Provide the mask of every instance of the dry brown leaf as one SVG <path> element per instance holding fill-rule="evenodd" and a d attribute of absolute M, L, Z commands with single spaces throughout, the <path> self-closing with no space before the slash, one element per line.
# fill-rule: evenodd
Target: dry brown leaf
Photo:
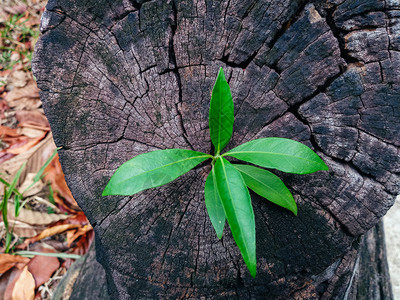
<path fill-rule="evenodd" d="M 17 52 L 13 51 L 10 57 L 10 61 L 16 62 L 17 61 L 21 59 L 21 55 Z"/>
<path fill-rule="evenodd" d="M 3 152 L 7 152 L 8 154 L 7 150 L 12 149 L 18 148 L 23 146 L 29 142 L 31 140 L 26 136 L 19 135 L 21 136 L 14 137 L 6 136 L 2 138 L 2 141 L 8 144 L 8 147 L 3 150 Z"/>
<path fill-rule="evenodd" d="M 18 126 L 23 127 L 43 128 L 43 129 L 48 131 L 50 130 L 50 126 L 47 119 L 44 114 L 40 112 L 37 110 L 30 111 L 26 110 L 21 110 L 16 112 L 16 118 L 19 122 Z"/>
<path fill-rule="evenodd" d="M 9 221 L 9 226 L 14 229 L 13 230 L 13 234 L 19 237 L 29 238 L 34 236 L 44 229 L 45 226 L 37 225 L 33 226 L 25 223 L 23 222 L 13 220 Z M 0 227 L 4 227 L 4 223 L 0 221 Z"/>
<path fill-rule="evenodd" d="M 25 177 L 27 173 L 37 173 L 43 165 L 48 159 L 52 154 L 56 148 L 56 146 L 53 140 L 53 137 L 51 133 L 49 133 L 44 140 L 41 141 L 39 145 L 41 145 L 36 149 L 37 150 L 32 152 L 32 154 L 27 161 L 27 162 L 23 179 Z"/>
<path fill-rule="evenodd" d="M 79 230 L 71 230 L 67 231 L 67 245 L 69 248 L 74 240 L 72 239 L 74 236 L 78 231 Z"/>
<path fill-rule="evenodd" d="M 34 278 L 35 283 L 35 287 L 37 288 L 44 283 L 47 282 L 54 272 L 60 267 L 60 263 L 57 257 L 50 257 L 37 255 L 32 258 L 28 265 L 28 269 L 32 274 Z M 56 251 L 48 249 L 44 249 L 39 252 L 55 253 Z"/>
<path fill-rule="evenodd" d="M 92 230 L 85 235 L 83 235 L 77 243 L 75 247 L 69 252 L 71 253 L 81 255 L 83 255 L 87 253 L 94 238 L 94 231 Z"/>
<path fill-rule="evenodd" d="M 9 220 L 14 220 L 22 222 L 27 224 L 34 225 L 46 225 L 70 218 L 70 216 L 63 214 L 49 214 L 46 212 L 42 212 L 29 210 L 24 208 L 22 208 L 18 217 L 16 218 L 14 217 L 14 213 L 10 214 L 9 216 Z M 10 212 L 14 212 L 15 208 L 14 204 L 9 203 L 8 206 L 8 211 Z"/>
<path fill-rule="evenodd" d="M 18 126 L 23 127 L 34 129 L 46 132 L 49 132 L 50 130 L 50 128 L 46 126 L 36 125 L 35 124 L 23 123 L 22 125 L 18 124 Z"/>
<path fill-rule="evenodd" d="M 28 26 L 31 27 L 36 25 L 40 25 L 40 18 L 30 16 L 28 20 L 23 24 L 28 27 Z"/>
<path fill-rule="evenodd" d="M 70 247 L 73 242 L 80 237 L 88 232 L 93 229 L 91 225 L 89 224 L 77 229 L 76 231 L 72 231 L 72 230 L 67 232 L 67 246 Z"/>
<path fill-rule="evenodd" d="M 5 139 L 16 138 L 21 137 L 21 135 L 25 136 L 29 138 L 36 138 L 43 135 L 43 130 L 36 129 L 27 127 L 17 128 L 10 128 L 6 126 L 0 126 L 0 138 L 4 140 Z"/>
<path fill-rule="evenodd" d="M 26 12 L 27 6 L 26 5 L 22 3 L 18 3 L 17 5 L 11 6 L 7 6 L 3 8 L 5 12 L 7 12 L 9 14 L 22 14 Z"/>
<path fill-rule="evenodd" d="M 46 167 L 44 180 L 45 182 L 50 181 L 54 191 L 58 193 L 63 199 L 59 198 L 56 193 L 54 196 L 55 201 L 67 209 L 68 212 L 70 207 L 76 210 L 79 210 L 79 207 L 74 199 L 70 190 L 65 181 L 65 177 L 60 164 L 58 154 L 57 154 L 51 163 Z"/>
<path fill-rule="evenodd" d="M 68 253 L 76 254 L 80 255 L 84 255 L 88 252 L 92 242 L 93 242 L 94 238 L 94 232 L 95 231 L 91 230 L 89 232 L 81 237 L 74 248 L 70 251 Z M 75 261 L 71 259 L 66 259 L 63 265 L 64 266 L 68 269 L 72 264 Z"/>
<path fill-rule="evenodd" d="M 15 283 L 12 294 L 12 300 L 32 300 L 34 299 L 35 291 L 35 281 L 33 276 L 30 271 L 29 273 L 28 266 L 26 266 L 22 271 L 22 272 L 19 277 Z"/>
<path fill-rule="evenodd" d="M 67 219 L 63 220 L 60 221 L 53 225 L 70 224 L 76 224 L 81 225 L 81 227 L 88 225 L 89 223 L 88 219 L 82 211 L 77 211 L 79 212 L 75 212 L 74 215 Z"/>
<path fill-rule="evenodd" d="M 41 102 L 39 96 L 39 90 L 35 81 L 34 80 L 30 80 L 25 87 L 15 87 L 9 92 L 5 98 L 9 107 L 13 108 L 16 110 L 31 110 L 41 107 Z"/>
<path fill-rule="evenodd" d="M 1 137 L 2 141 L 8 143 L 9 145 L 13 145 L 17 143 L 22 143 L 28 140 L 29 138 L 25 136 L 20 135 L 14 136 L 5 135 Z M 17 129 L 16 133 L 19 134 Z"/>
<path fill-rule="evenodd" d="M 79 209 L 79 207 L 75 202 L 75 205 L 73 205 L 69 204 L 69 201 L 62 197 L 61 198 L 57 192 L 53 194 L 53 196 L 55 203 L 57 203 L 59 208 L 61 212 L 73 214 Z"/>
<path fill-rule="evenodd" d="M 8 153 L 2 152 L 0 152 L 0 165 L 5 162 L 9 160 L 15 156 L 16 155 Z M 1 187 L 1 183 L 0 185 Z"/>
<path fill-rule="evenodd" d="M 21 127 L 23 128 L 18 128 L 19 130 L 18 132 L 22 135 L 24 135 L 30 138 L 36 138 L 42 135 L 43 134 L 43 130 L 33 128 L 25 127 Z"/>
<path fill-rule="evenodd" d="M 19 129 L 13 129 L 6 126 L 0 126 L 0 136 L 3 140 L 5 136 L 13 137 L 17 137 L 21 135 L 21 132 L 20 134 Z"/>
<path fill-rule="evenodd" d="M 61 225 L 58 225 L 47 228 L 44 230 L 38 235 L 32 238 L 30 238 L 24 241 L 24 243 L 17 247 L 19 248 L 23 248 L 30 244 L 38 241 L 47 237 L 49 237 L 66 231 L 72 229 L 78 228 L 82 225 L 74 224 L 65 224 Z"/>
<path fill-rule="evenodd" d="M 13 70 L 9 75 L 7 78 L 7 87 L 9 90 L 13 90 L 15 88 L 21 88 L 27 85 L 28 82 L 32 79 L 32 75 L 28 72 L 21 70 Z"/>
<path fill-rule="evenodd" d="M 7 300 L 11 300 L 12 293 L 15 282 L 17 278 L 18 278 L 22 271 L 14 267 L 13 267 L 5 273 L 0 277 L 0 299 Z"/>
<path fill-rule="evenodd" d="M 35 195 L 41 191 L 42 191 L 43 187 L 44 187 L 44 183 L 40 180 L 34 183 L 34 179 L 36 175 L 36 173 L 28 173 L 25 178 L 24 182 L 20 185 L 19 190 L 21 193 L 23 192 L 23 196 L 25 197 L 29 197 L 30 196 Z M 30 189 L 26 190 L 28 187 Z M 25 190 L 27 191 L 25 192 L 24 192 Z"/>
<path fill-rule="evenodd" d="M 15 144 L 7 148 L 6 152 L 9 153 L 17 155 L 23 153 L 24 153 L 36 145 L 46 136 L 46 132 L 42 132 L 44 133 L 40 136 L 36 138 L 30 139 L 29 137 L 27 141 L 21 144 Z"/>
<path fill-rule="evenodd" d="M 0 164 L 0 173 L 5 174 L 10 174 L 7 176 L 3 176 L 5 180 L 11 181 L 20 167 L 24 162 L 27 162 L 25 169 L 22 174 L 19 182 L 21 183 L 25 180 L 26 174 L 31 173 L 37 173 L 45 162 L 50 156 L 53 152 L 56 147 L 53 140 L 51 132 L 49 133 L 46 138 L 41 141 L 35 146 L 30 149 L 26 152 L 13 157 L 10 159 Z M 0 183 L 0 195 L 3 188 Z"/>
<path fill-rule="evenodd" d="M 0 273 L 2 274 L 13 267 L 16 266 L 20 268 L 28 263 L 29 263 L 30 259 L 28 258 L 17 255 L 4 254 L 0 254 Z"/>
<path fill-rule="evenodd" d="M 9 111 L 9 107 L 8 106 L 4 100 L 2 100 L 2 94 L 4 94 L 3 89 L 4 91 L 4 85 L 2 88 L 0 85 L 0 125 L 9 123 L 10 122 L 9 118 L 12 119 L 11 114 L 12 116 L 12 112 Z M 1 78 L 0 76 L 0 80 L 1 82 Z"/>
<path fill-rule="evenodd" d="M 9 70 L 0 70 L 0 79 L 2 79 L 2 81 L 5 81 L 10 74 L 11 74 L 12 70 L 8 69 Z M 1 7 L 0 10 L 1 12 Z"/>

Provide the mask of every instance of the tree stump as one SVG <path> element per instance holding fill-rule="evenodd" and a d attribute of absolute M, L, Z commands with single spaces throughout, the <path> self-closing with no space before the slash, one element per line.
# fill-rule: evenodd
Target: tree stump
<path fill-rule="evenodd" d="M 400 87 L 399 83 L 400 51 L 400 2 L 395 0 L 335 0 L 317 1 L 283 0 L 216 1 L 144 0 L 50 0 L 42 19 L 41 30 L 43 34 L 37 44 L 33 65 L 40 89 L 44 108 L 52 128 L 66 178 L 75 198 L 97 231 L 97 258 L 106 270 L 110 299 L 153 298 L 194 298 L 343 299 L 358 294 L 351 286 L 360 276 L 354 276 L 359 237 L 375 225 L 391 206 L 400 190 Z M 154 149 L 185 148 L 209 153 L 211 149 L 208 128 L 208 111 L 211 91 L 218 69 L 222 65 L 229 80 L 235 105 L 235 125 L 233 138 L 227 150 L 254 138 L 275 136 L 295 139 L 313 148 L 329 166 L 330 171 L 307 175 L 293 175 L 276 172 L 291 190 L 299 207 L 298 218 L 252 193 L 256 224 L 257 254 L 257 277 L 251 277 L 227 227 L 221 242 L 217 238 L 205 209 L 203 189 L 208 167 L 202 165 L 166 186 L 142 192 L 132 197 L 101 197 L 101 192 L 117 167 L 134 156 Z"/>

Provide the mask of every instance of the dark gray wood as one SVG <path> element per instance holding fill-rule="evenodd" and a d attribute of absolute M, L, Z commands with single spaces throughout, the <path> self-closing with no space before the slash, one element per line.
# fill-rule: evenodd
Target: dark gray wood
<path fill-rule="evenodd" d="M 341 299 L 348 288 L 356 259 L 358 237 L 372 228 L 387 211 L 400 191 L 400 141 L 399 30 L 400 4 L 392 0 L 350 0 L 304 1 L 298 0 L 206 1 L 50 0 L 42 20 L 42 36 L 37 44 L 33 66 L 41 92 L 44 108 L 53 130 L 56 144 L 63 147 L 60 155 L 66 178 L 75 197 L 95 228 L 98 237 L 97 258 L 105 268 L 111 298 L 230 298 L 309 299 L 328 298 Z M 235 126 L 230 148 L 254 138 L 273 136 L 292 138 L 311 146 L 329 165 L 330 171 L 301 176 L 278 173 L 292 191 L 299 206 L 298 218 L 252 194 L 257 234 L 257 277 L 252 279 L 227 228 L 221 242 L 217 239 L 205 210 L 203 190 L 207 167 L 199 167 L 170 184 L 129 197 L 100 197 L 103 187 L 120 164 L 138 154 L 155 149 L 184 148 L 207 152 L 211 150 L 208 128 L 208 109 L 211 90 L 218 70 L 222 66 L 227 74 L 235 103 Z"/>
<path fill-rule="evenodd" d="M 383 300 L 393 300 L 388 264 L 387 262 L 384 233 L 382 220 L 377 225 L 361 236 L 355 243 L 357 250 L 353 249 L 321 273 L 312 277 L 313 285 L 307 284 L 301 289 L 295 292 L 292 298 L 301 299 L 335 299 L 358 300 L 370 299 Z M 68 271 L 67 275 L 63 278 L 53 296 L 53 300 L 64 299 L 99 299 L 108 300 L 106 279 L 105 272 L 101 265 L 96 261 L 94 243 L 88 253 L 74 264 Z"/>
<path fill-rule="evenodd" d="M 361 239 L 359 253 L 355 263 L 351 280 L 352 284 L 346 293 L 349 299 L 355 299 L 359 300 L 364 299 L 389 300 L 394 299 L 392 293 L 388 264 L 386 256 L 386 252 L 383 221 L 380 221 L 375 227 L 367 232 Z"/>

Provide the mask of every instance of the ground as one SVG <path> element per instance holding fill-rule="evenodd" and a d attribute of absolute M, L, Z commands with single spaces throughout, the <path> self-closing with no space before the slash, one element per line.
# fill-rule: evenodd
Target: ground
<path fill-rule="evenodd" d="M 15 1 L 3 0 L 0 6 L 0 185 L 0 194 L 3 199 L 0 209 L 2 213 L 0 229 L 0 299 L 50 299 L 58 283 L 75 259 L 86 253 L 93 239 L 93 229 L 73 198 L 65 182 L 48 122 L 41 107 L 38 88 L 31 72 L 31 61 L 35 43 L 39 35 L 40 16 L 44 9 L 46 1 L 37 0 Z M 15 189 L 10 187 L 15 184 Z"/>

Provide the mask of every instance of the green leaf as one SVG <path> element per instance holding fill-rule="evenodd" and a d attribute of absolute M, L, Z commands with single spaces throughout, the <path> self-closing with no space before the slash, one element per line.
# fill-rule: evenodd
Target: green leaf
<path fill-rule="evenodd" d="M 7 207 L 8 202 L 7 193 L 8 195 L 8 191 L 5 186 L 4 189 L 4 194 L 2 203 L 1 208 L 2 212 L 2 216 L 4 224 L 4 228 L 5 226 L 7 233 L 8 231 L 8 205 Z"/>
<path fill-rule="evenodd" d="M 208 176 L 206 180 L 205 187 L 205 202 L 207 210 L 209 217 L 219 239 L 223 238 L 222 237 L 223 231 L 226 219 L 224 209 L 219 195 L 218 190 L 215 179 L 215 172 L 214 167 Z"/>
<path fill-rule="evenodd" d="M 13 235 L 8 231 L 7 230 L 6 237 L 6 242 L 5 253 L 8 253 L 9 252 L 12 241 Z"/>
<path fill-rule="evenodd" d="M 18 217 L 19 216 L 20 208 L 20 201 L 21 197 L 17 194 L 15 194 L 14 197 L 15 212 L 14 213 L 15 217 Z"/>
<path fill-rule="evenodd" d="M 200 163 L 211 157 L 211 155 L 184 149 L 169 149 L 165 150 L 158 150 L 142 154 L 135 157 L 121 165 L 116 171 L 103 191 L 103 196 L 112 195 L 131 195 L 147 189 L 160 186 L 170 182 L 187 172 Z"/>
<path fill-rule="evenodd" d="M 212 95 L 210 103 L 209 118 L 210 137 L 217 154 L 225 147 L 230 140 L 233 132 L 234 114 L 234 107 L 230 88 L 225 78 L 224 73 L 222 68 L 220 68 L 218 76 L 212 91 Z"/>
<path fill-rule="evenodd" d="M 236 243 L 240 250 L 244 260 L 252 276 L 255 277 L 256 273 L 256 253 L 255 230 L 255 220 L 249 192 L 240 173 L 226 159 L 219 157 L 216 162 L 215 167 L 215 176 L 218 188 L 219 194 L 221 198 L 227 219 Z"/>
<path fill-rule="evenodd" d="M 267 168 L 273 168 L 287 173 L 306 174 L 322 170 L 328 170 L 328 168 L 321 158 L 309 148 L 303 144 L 289 139 L 272 137 L 268 138 L 257 139 L 243 144 L 227 152 L 222 156 L 231 156 L 241 160 L 245 161 Z"/>
<path fill-rule="evenodd" d="M 297 206 L 294 200 L 292 195 L 288 189 L 278 176 L 266 170 L 258 168 L 253 166 L 247 165 L 240 165 L 234 164 L 234 167 L 239 170 L 244 180 L 246 185 L 256 193 L 261 196 L 272 202 L 293 212 L 297 217 Z"/>
<path fill-rule="evenodd" d="M 48 185 L 49 193 L 48 199 L 49 198 L 50 203 L 54 204 L 52 205 L 56 205 L 56 203 L 54 197 L 54 192 L 51 184 L 49 181 Z"/>

